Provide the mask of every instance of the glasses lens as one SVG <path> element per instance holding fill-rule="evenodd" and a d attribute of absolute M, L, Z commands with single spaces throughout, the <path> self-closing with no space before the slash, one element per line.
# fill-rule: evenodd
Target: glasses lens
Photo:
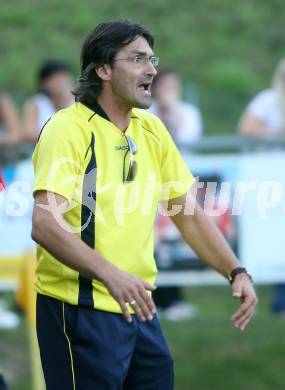
<path fill-rule="evenodd" d="M 130 182 L 134 180 L 137 172 L 137 165 L 136 161 L 133 161 L 132 166 L 131 164 L 129 170 L 126 180 L 126 182 Z"/>
<path fill-rule="evenodd" d="M 123 174 L 123 182 L 128 182 L 133 181 L 136 175 L 137 169 L 137 164 L 133 157 L 137 152 L 137 147 L 135 143 L 132 138 L 126 135 L 125 136 L 128 144 L 128 148 L 129 148 L 125 155 L 124 159 Z M 125 168 L 128 167 L 127 169 Z"/>
<path fill-rule="evenodd" d="M 159 57 L 151 57 L 151 62 L 154 66 L 158 66 L 159 62 Z"/>

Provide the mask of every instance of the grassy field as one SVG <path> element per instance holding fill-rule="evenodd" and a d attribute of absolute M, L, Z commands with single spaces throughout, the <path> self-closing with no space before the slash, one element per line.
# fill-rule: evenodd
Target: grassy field
<path fill-rule="evenodd" d="M 198 307 L 199 313 L 198 317 L 190 322 L 172 323 L 163 321 L 162 324 L 175 359 L 176 381 L 176 390 L 265 390 L 272 389 L 276 390 L 285 388 L 284 356 L 285 341 L 284 328 L 285 318 L 274 318 L 268 311 L 271 289 L 267 287 L 259 287 L 258 292 L 260 299 L 259 307 L 254 320 L 245 332 L 238 331 L 231 324 L 229 319 L 231 314 L 238 305 L 230 298 L 230 290 L 225 287 L 202 287 L 186 289 L 187 298 Z M 11 385 L 11 390 L 31 390 L 27 334 L 24 320 L 20 328 L 14 331 L 0 331 L 0 362 Z"/>

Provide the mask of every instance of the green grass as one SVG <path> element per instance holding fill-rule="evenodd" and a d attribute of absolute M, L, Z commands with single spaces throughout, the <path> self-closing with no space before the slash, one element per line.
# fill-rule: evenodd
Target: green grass
<path fill-rule="evenodd" d="M 229 319 L 237 306 L 237 302 L 232 300 L 229 287 L 198 287 L 185 290 L 187 298 L 198 307 L 199 313 L 198 317 L 192 321 L 179 323 L 171 323 L 163 321 L 162 324 L 175 360 L 176 382 L 175 390 L 265 390 L 272 389 L 276 390 L 285 388 L 284 353 L 285 341 L 284 330 L 285 318 L 275 318 L 268 311 L 271 291 L 269 287 L 259 287 L 258 292 L 260 299 L 259 307 L 254 319 L 246 331 L 242 332 L 234 328 Z M 31 390 L 27 335 L 25 321 L 17 330 L 13 331 L 0 332 L 0 362 L 8 378 L 13 390 Z"/>
<path fill-rule="evenodd" d="M 194 389 L 201 390 L 220 390 L 224 389 L 239 390 L 254 390 L 285 389 L 284 356 L 285 339 L 284 334 L 284 324 L 285 318 L 274 318 L 268 311 L 270 292 L 270 288 L 259 288 L 258 290 L 261 301 L 255 318 L 246 331 L 242 332 L 234 328 L 229 320 L 237 305 L 229 295 L 230 291 L 225 288 L 197 288 L 186 291 L 193 302 L 198 305 L 200 315 L 194 320 L 188 323 L 175 324 L 171 323 L 162 323 L 173 353 L 176 364 L 176 390 Z"/>

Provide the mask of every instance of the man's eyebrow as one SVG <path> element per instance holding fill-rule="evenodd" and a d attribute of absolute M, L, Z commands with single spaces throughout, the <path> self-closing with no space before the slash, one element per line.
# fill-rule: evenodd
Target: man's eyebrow
<path fill-rule="evenodd" d="M 144 51 L 134 50 L 130 53 L 137 55 L 141 55 L 146 56 L 148 55 L 147 52 Z M 155 55 L 153 53 L 152 52 L 149 56 L 151 57 Z"/>

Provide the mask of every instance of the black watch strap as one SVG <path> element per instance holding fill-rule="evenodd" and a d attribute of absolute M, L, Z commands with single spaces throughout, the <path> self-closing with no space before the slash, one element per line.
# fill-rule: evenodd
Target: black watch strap
<path fill-rule="evenodd" d="M 252 283 L 253 281 L 252 276 L 247 272 L 246 268 L 242 267 L 238 267 L 234 269 L 233 269 L 229 275 L 228 274 L 228 279 L 231 285 L 234 281 L 236 276 L 237 275 L 241 273 L 246 273 Z"/>

